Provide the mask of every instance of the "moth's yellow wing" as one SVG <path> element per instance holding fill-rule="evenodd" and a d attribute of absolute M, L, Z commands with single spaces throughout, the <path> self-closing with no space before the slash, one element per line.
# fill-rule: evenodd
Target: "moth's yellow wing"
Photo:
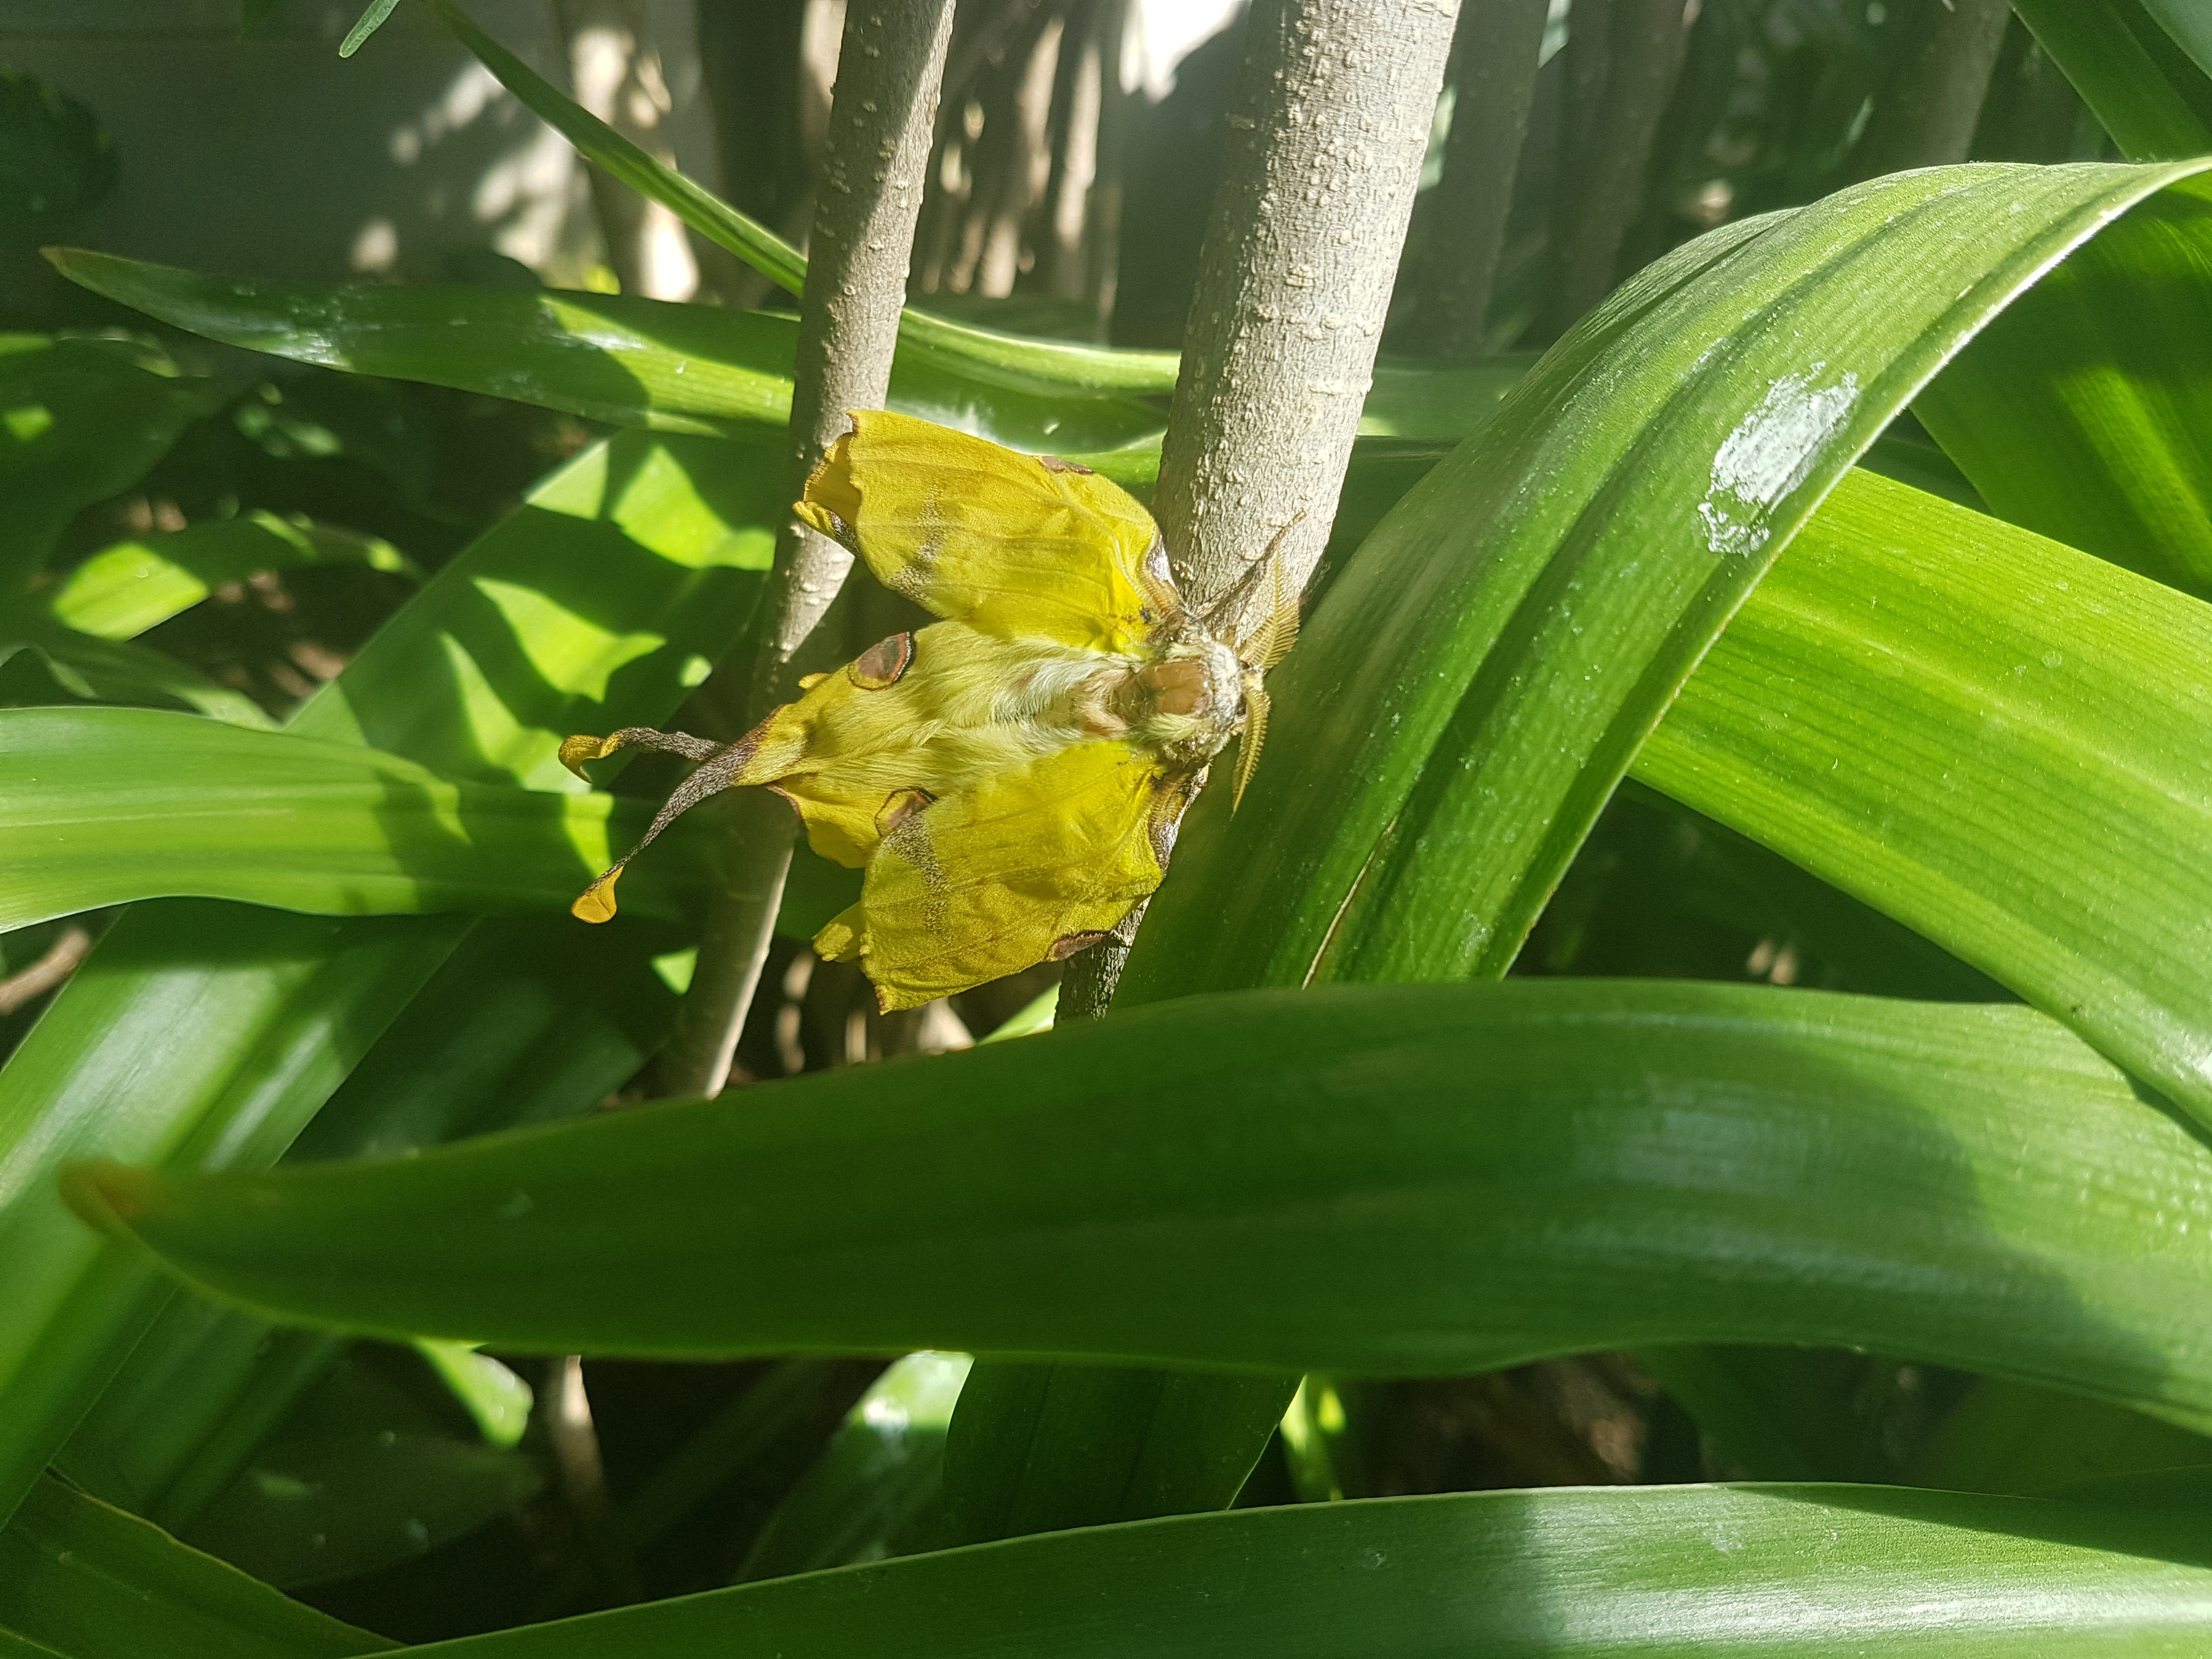
<path fill-rule="evenodd" d="M 1164 848 L 1185 797 L 1152 757 L 1124 743 L 1101 742 L 1079 745 L 988 777 L 903 818 L 887 832 L 870 864 L 861 902 L 823 929 L 816 947 L 825 957 L 861 960 L 885 1010 L 912 1006 L 1088 946 L 1120 920 L 1162 879 Z"/>
<path fill-rule="evenodd" d="M 855 411 L 853 430 L 835 443 L 809 482 L 797 511 L 805 521 L 860 556 L 884 584 L 942 617 L 1003 638 L 1043 638 L 1096 653 L 1125 653 L 1139 648 L 1159 621 L 1180 609 L 1156 526 L 1146 509 L 1109 480 L 1067 463 L 1025 454 L 915 418 L 883 411 Z"/>
<path fill-rule="evenodd" d="M 848 666 L 820 678 L 797 702 L 778 710 L 770 723 L 783 740 L 774 771 L 755 769 L 744 781 L 768 783 L 798 809 L 817 854 L 852 867 L 864 864 L 893 821 L 915 809 L 917 793 L 925 803 L 959 793 L 986 776 L 1020 769 L 1058 741 L 1007 707 L 1019 704 L 1024 686 L 1074 653 L 1046 642 L 1003 640 L 955 622 L 887 638 Z"/>

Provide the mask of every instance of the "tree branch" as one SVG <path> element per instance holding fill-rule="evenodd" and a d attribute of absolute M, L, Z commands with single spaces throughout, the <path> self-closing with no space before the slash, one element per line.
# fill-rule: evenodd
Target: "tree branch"
<path fill-rule="evenodd" d="M 905 5 L 848 7 L 802 300 L 790 434 L 788 494 L 795 499 L 829 444 L 845 429 L 847 410 L 884 406 L 951 25 L 953 0 L 911 0 Z M 723 1087 L 772 934 L 796 828 L 786 806 L 766 791 L 747 790 L 728 805 L 722 880 L 710 906 L 694 976 L 658 1069 L 662 1093 L 714 1096 Z M 841 547 L 793 520 L 786 523 L 750 632 L 755 647 L 748 720 L 756 720 L 795 692 L 803 648 L 841 588 L 853 561 Z"/>
<path fill-rule="evenodd" d="M 1547 0 L 1478 0 L 1462 10 L 1453 53 L 1454 102 L 1441 179 L 1425 210 L 1428 235 L 1420 268 L 1418 311 L 1425 349 L 1432 356 L 1465 362 L 1484 355 L 1484 330 L 1513 202 L 1515 181 L 1539 69 L 1538 58 L 1547 12 Z"/>
<path fill-rule="evenodd" d="M 1568 46 L 1569 105 L 1556 197 L 1552 287 L 1546 322 L 1552 334 L 1562 333 L 1614 288 L 1623 240 L 1644 205 L 1652 145 L 1680 73 L 1687 37 L 1686 0 L 1579 0 L 1570 17 Z"/>
<path fill-rule="evenodd" d="M 1325 548 L 1385 320 L 1453 32 L 1454 5 L 1409 6 L 1386 0 L 1275 0 L 1251 15 L 1226 159 L 1200 260 L 1153 505 L 1185 599 L 1200 609 L 1230 591 L 1278 536 L 1288 581 L 1302 588 Z M 1109 1002 L 1135 927 L 1134 916 L 1105 941 L 1073 959 L 1060 1004 L 1061 1019 L 1097 1017 Z"/>
<path fill-rule="evenodd" d="M 1898 70 L 1876 101 L 1868 128 L 1851 159 L 1853 174 L 1862 179 L 1898 171 L 1966 161 L 2011 15 L 2010 0 L 1943 0 L 1924 38 Z"/>

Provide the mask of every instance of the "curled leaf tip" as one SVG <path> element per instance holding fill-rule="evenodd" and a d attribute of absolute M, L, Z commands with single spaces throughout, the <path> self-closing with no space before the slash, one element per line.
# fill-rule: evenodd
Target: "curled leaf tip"
<path fill-rule="evenodd" d="M 149 1208 L 161 1177 L 155 1171 L 100 1160 L 69 1162 L 62 1166 L 58 1179 L 63 1200 L 78 1218 L 96 1231 L 112 1237 L 129 1237 L 132 1223 Z"/>
<path fill-rule="evenodd" d="M 610 921 L 617 913 L 615 886 L 622 870 L 617 866 L 588 887 L 571 906 L 571 915 L 586 922 L 596 924 Z"/>

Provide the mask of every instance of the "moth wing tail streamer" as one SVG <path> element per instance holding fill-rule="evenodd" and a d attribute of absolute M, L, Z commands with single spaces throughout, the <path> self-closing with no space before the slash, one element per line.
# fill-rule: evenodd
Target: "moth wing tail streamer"
<path fill-rule="evenodd" d="M 1164 779 L 1155 759 L 1126 743 L 1083 744 L 1000 774 L 908 816 L 886 836 L 869 867 L 861 905 L 866 922 L 855 929 L 848 914 L 823 932 L 840 948 L 857 941 L 884 1011 L 914 1006 L 1086 947 L 1105 934 L 1163 878 L 1158 800 Z"/>
<path fill-rule="evenodd" d="M 617 915 L 616 885 L 625 867 L 675 819 L 707 798 L 734 787 L 769 781 L 788 769 L 804 750 L 804 734 L 793 730 L 791 713 L 795 705 L 784 705 L 737 742 L 722 746 L 686 733 L 627 727 L 603 739 L 583 734 L 565 738 L 559 751 L 562 763 L 581 777 L 585 762 L 605 758 L 623 748 L 641 748 L 675 753 L 701 763 L 666 799 L 639 841 L 583 891 L 571 906 L 571 914 L 586 922 L 603 923 Z"/>
<path fill-rule="evenodd" d="M 1181 609 L 1155 524 L 1141 505 L 1110 481 L 1073 464 L 1026 454 L 919 419 L 885 411 L 853 411 L 853 428 L 831 446 L 794 507 L 801 520 L 860 556 L 884 584 L 942 617 L 1000 636 L 1045 638 L 1097 653 L 1119 653 L 1136 648 L 1161 621 L 1180 619 Z"/>

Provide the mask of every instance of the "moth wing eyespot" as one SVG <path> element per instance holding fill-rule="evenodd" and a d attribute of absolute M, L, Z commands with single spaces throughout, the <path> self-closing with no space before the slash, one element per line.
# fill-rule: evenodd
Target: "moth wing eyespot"
<path fill-rule="evenodd" d="M 903 677 L 912 664 L 915 654 L 914 635 L 906 631 L 883 639 L 848 665 L 846 672 L 854 684 L 865 690 L 887 689 Z"/>

